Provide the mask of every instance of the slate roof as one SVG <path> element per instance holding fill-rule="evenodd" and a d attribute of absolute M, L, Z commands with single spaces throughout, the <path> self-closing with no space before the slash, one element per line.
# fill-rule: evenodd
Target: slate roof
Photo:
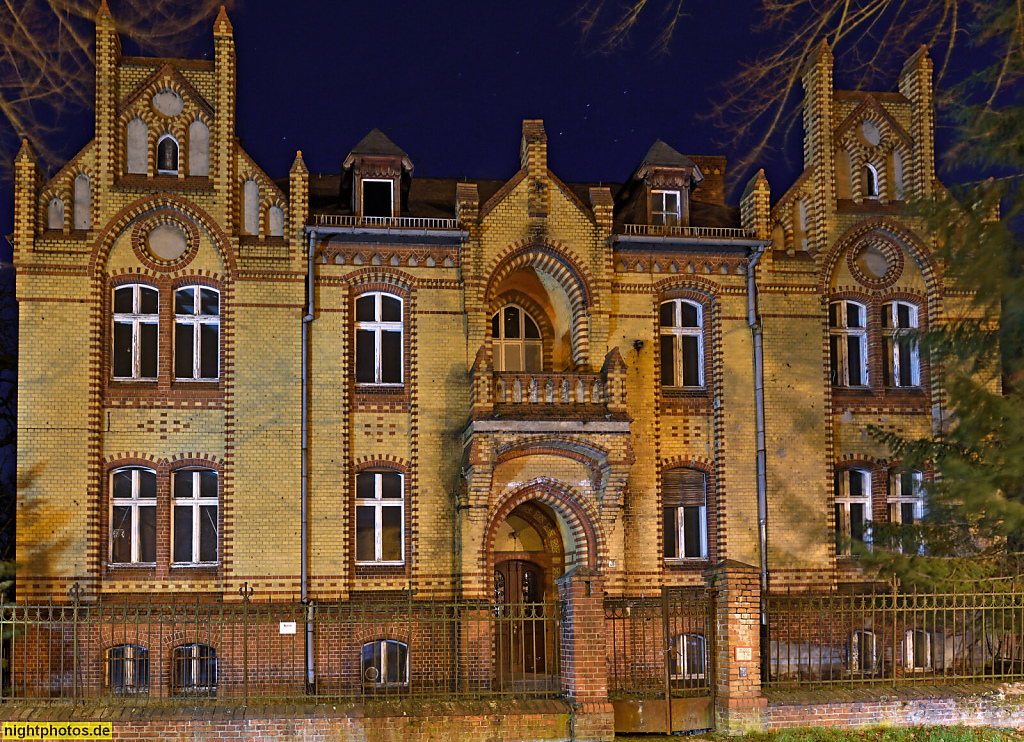
<path fill-rule="evenodd" d="M 696 164 L 691 159 L 680 153 L 662 140 L 658 138 L 648 151 L 641 164 L 668 167 L 683 168 L 681 167 L 695 168 Z"/>
<path fill-rule="evenodd" d="M 396 157 L 407 159 L 408 155 L 378 128 L 374 128 L 350 151 L 349 155 L 379 156 Z"/>

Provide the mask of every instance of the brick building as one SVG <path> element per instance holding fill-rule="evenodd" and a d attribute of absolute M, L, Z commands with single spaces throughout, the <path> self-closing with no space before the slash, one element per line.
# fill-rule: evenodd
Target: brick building
<path fill-rule="evenodd" d="M 523 121 L 520 170 L 508 180 L 417 178 L 412 155 L 376 129 L 353 147 L 339 173 L 309 174 L 299 152 L 286 178 L 271 180 L 244 151 L 235 136 L 235 52 L 230 22 L 222 10 L 215 23 L 213 61 L 125 57 L 105 4 L 97 17 L 96 136 L 50 180 L 43 180 L 28 142 L 17 156 L 15 255 L 21 316 L 19 402 L 18 598 L 65 600 L 73 585 L 79 600 L 197 595 L 209 603 L 295 598 L 343 605 L 388 598 L 516 603 L 595 597 L 612 602 L 673 587 L 703 587 L 709 569 L 728 560 L 764 567 L 771 586 L 830 586 L 860 578 L 849 541 L 870 539 L 870 522 L 921 518 L 920 472 L 903 472 L 865 432 L 869 424 L 911 435 L 928 434 L 943 404 L 929 366 L 902 332 L 942 320 L 962 299 L 944 288 L 932 241 L 907 211 L 907 201 L 942 187 L 934 178 L 931 64 L 923 50 L 908 60 L 894 92 L 835 91 L 827 44 L 804 72 L 805 171 L 773 205 L 763 171 L 750 180 L 738 209 L 725 205 L 725 157 L 687 155 L 656 141 L 623 184 L 565 183 L 549 167 L 543 122 Z M 380 637 L 374 661 L 416 648 Z M 687 651 L 702 666 L 705 641 L 694 634 Z"/>

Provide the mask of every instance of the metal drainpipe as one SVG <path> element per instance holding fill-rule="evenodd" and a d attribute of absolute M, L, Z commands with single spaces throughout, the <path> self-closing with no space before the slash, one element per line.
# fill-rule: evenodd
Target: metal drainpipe
<path fill-rule="evenodd" d="M 756 309 L 756 293 L 755 268 L 767 245 L 763 244 L 757 248 L 749 265 L 747 275 L 748 311 L 748 322 L 752 336 L 755 391 L 756 435 L 757 452 L 756 457 L 757 481 L 757 497 L 759 530 L 761 598 L 760 602 L 762 627 L 766 625 L 767 618 L 768 562 L 767 537 L 767 492 L 763 361 L 762 332 Z"/>
<path fill-rule="evenodd" d="M 313 607 L 308 598 L 308 476 L 309 372 L 309 345 L 311 325 L 314 319 L 314 256 L 316 240 L 316 231 L 311 231 L 309 235 L 309 244 L 307 260 L 307 310 L 302 319 L 301 361 L 302 367 L 301 412 L 301 552 L 300 600 L 306 606 L 305 649 L 305 658 L 308 689 L 315 690 L 315 675 L 313 637 Z"/>

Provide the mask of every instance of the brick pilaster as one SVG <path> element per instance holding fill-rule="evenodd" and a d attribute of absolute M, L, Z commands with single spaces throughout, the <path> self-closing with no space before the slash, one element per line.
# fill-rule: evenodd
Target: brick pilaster
<path fill-rule="evenodd" d="M 740 200 L 741 226 L 745 229 L 753 229 L 758 239 L 770 239 L 770 188 L 762 168 L 750 179 Z M 783 246 L 776 246 L 777 250 Z"/>
<path fill-rule="evenodd" d="M 760 598 L 759 575 L 756 567 L 726 559 L 703 573 L 712 599 L 712 619 L 714 627 L 714 675 L 715 729 L 730 736 L 763 729 L 766 700 L 761 693 L 760 666 Z"/>
<path fill-rule="evenodd" d="M 913 154 L 910 169 L 912 176 L 912 189 L 904 188 L 918 198 L 930 198 L 934 177 L 934 115 L 932 86 L 933 66 L 926 47 L 922 46 L 918 51 L 907 60 L 899 78 L 899 91 L 911 101 L 911 128 L 910 132 L 913 142 Z"/>
<path fill-rule="evenodd" d="M 576 567 L 556 580 L 559 598 L 564 604 L 560 640 L 560 667 L 563 692 L 573 705 L 573 738 L 577 740 L 610 740 L 614 738 L 614 720 L 612 707 L 608 700 L 607 685 L 603 579 L 599 573 L 584 567 Z"/>
<path fill-rule="evenodd" d="M 306 251 L 306 245 L 304 227 L 308 210 L 309 174 L 300 149 L 297 153 L 289 172 L 289 221 L 287 228 L 291 251 L 301 260 Z"/>

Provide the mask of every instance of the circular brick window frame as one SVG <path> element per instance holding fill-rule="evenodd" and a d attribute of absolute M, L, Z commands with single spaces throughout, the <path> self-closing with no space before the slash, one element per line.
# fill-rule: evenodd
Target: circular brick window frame
<path fill-rule="evenodd" d="M 172 272 L 182 269 L 194 259 L 198 251 L 200 233 L 197 225 L 177 212 L 167 209 L 162 209 L 137 222 L 132 231 L 131 240 L 132 249 L 138 258 L 146 267 L 159 272 Z M 157 228 L 168 224 L 180 229 L 186 240 L 185 250 L 174 260 L 164 260 L 151 252 L 148 242 L 149 235 Z"/>
<path fill-rule="evenodd" d="M 880 236 L 875 235 L 856 243 L 858 244 L 847 252 L 847 264 L 851 274 L 858 282 L 869 289 L 882 290 L 889 288 L 898 281 L 904 270 L 904 257 L 903 252 L 895 242 Z M 873 277 L 864 272 L 858 264 L 858 257 L 866 250 L 873 248 L 882 253 L 886 260 L 888 266 L 885 274 L 880 277 Z"/>

